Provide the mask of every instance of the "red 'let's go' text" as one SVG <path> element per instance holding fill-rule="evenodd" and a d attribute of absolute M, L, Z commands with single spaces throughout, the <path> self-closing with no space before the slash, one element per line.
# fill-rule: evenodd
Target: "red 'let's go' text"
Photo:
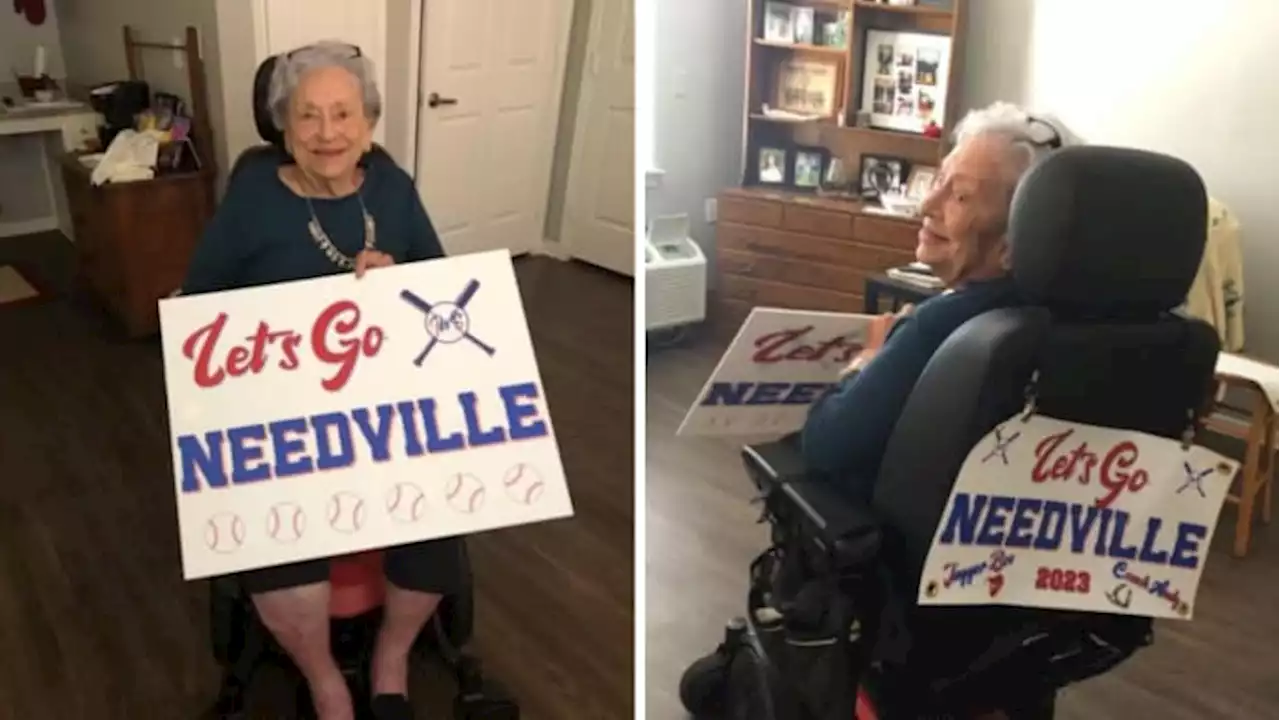
<path fill-rule="evenodd" d="M 331 392 L 339 391 L 350 381 L 360 358 L 377 356 L 384 339 L 384 331 L 374 324 L 360 329 L 361 310 L 354 302 L 344 300 L 333 303 L 320 312 L 310 329 L 309 335 L 290 329 L 273 329 L 264 321 L 259 321 L 254 333 L 244 338 L 242 343 L 234 340 L 222 342 L 229 320 L 228 313 L 222 312 L 210 323 L 196 330 L 184 342 L 182 348 L 185 358 L 194 361 L 193 380 L 201 388 L 214 388 L 229 378 L 261 373 L 271 362 L 282 371 L 296 370 L 302 362 L 298 352 L 306 340 L 309 353 L 322 363 L 333 368 L 333 374 L 320 382 L 323 388 Z"/>
<path fill-rule="evenodd" d="M 862 345 L 852 341 L 842 334 L 825 340 L 807 337 L 814 331 L 813 325 L 799 328 L 782 330 L 759 337 L 754 343 L 756 348 L 752 358 L 755 363 L 771 364 L 786 361 L 809 361 L 814 362 L 831 359 L 839 363 L 848 363 L 863 349 Z"/>
<path fill-rule="evenodd" d="M 1123 440 L 1099 455 L 1091 450 L 1086 441 L 1069 450 L 1059 450 L 1074 432 L 1074 428 L 1048 436 L 1038 443 L 1035 450 L 1036 463 L 1032 473 L 1032 482 L 1042 483 L 1048 480 L 1067 481 L 1074 478 L 1082 485 L 1088 485 L 1092 482 L 1094 468 L 1098 468 L 1098 482 L 1105 493 L 1094 502 L 1098 508 L 1109 507 L 1123 491 L 1137 493 L 1148 484 L 1148 472 L 1137 465 L 1139 457 L 1138 447 L 1131 441 Z"/>

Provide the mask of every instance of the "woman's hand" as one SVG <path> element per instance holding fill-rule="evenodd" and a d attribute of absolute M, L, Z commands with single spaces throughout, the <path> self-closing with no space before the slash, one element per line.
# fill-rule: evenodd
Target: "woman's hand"
<path fill-rule="evenodd" d="M 906 304 L 895 313 L 884 313 L 874 318 L 870 323 L 867 330 L 867 339 L 862 350 L 847 367 L 842 370 L 839 377 L 843 378 L 850 374 L 860 370 L 873 359 L 885 342 L 889 333 L 897 322 L 911 313 L 915 307 L 911 304 Z"/>
<path fill-rule="evenodd" d="M 363 250 L 355 257 L 355 274 L 357 278 L 361 278 L 368 269 L 380 267 L 388 267 L 395 264 L 394 259 L 388 254 L 375 250 Z"/>

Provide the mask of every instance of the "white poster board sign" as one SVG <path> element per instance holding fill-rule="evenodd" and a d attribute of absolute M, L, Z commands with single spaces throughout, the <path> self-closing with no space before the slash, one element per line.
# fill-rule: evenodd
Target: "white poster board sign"
<path fill-rule="evenodd" d="M 1035 414 L 1025 421 L 1018 415 L 992 430 L 967 456 L 936 531 L 921 578 L 918 601 L 923 605 L 1008 605 L 1182 619 L 1191 619 L 1204 563 L 1226 493 L 1239 464 L 1207 449 L 1137 432 L 1071 423 Z"/>
<path fill-rule="evenodd" d="M 358 280 L 352 274 L 161 301 L 160 314 L 184 578 L 194 579 L 571 516 L 571 502 L 510 257 L 503 251 L 374 269 Z"/>
<path fill-rule="evenodd" d="M 697 397 L 678 430 L 677 435 L 721 436 L 790 433 L 801 428 L 811 404 L 836 381 L 840 372 L 862 351 L 873 316 L 770 308 L 754 308 Z"/>

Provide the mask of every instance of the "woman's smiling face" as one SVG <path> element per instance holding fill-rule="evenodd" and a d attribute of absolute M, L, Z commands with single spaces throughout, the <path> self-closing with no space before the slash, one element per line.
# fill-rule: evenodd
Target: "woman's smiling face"
<path fill-rule="evenodd" d="M 310 175 L 329 180 L 343 179 L 354 173 L 358 162 L 369 147 L 372 139 L 373 125 L 365 110 L 360 79 L 344 68 L 332 66 L 319 68 L 306 73 L 301 79 L 291 99 L 286 127 L 286 141 L 290 152 L 299 167 Z"/>

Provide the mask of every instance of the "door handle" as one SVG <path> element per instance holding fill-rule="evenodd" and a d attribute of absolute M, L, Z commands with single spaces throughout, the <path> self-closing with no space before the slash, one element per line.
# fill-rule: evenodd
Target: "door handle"
<path fill-rule="evenodd" d="M 446 98 L 442 97 L 436 92 L 429 93 L 427 105 L 431 108 L 435 108 L 444 105 L 456 105 L 458 101 L 456 98 Z"/>

